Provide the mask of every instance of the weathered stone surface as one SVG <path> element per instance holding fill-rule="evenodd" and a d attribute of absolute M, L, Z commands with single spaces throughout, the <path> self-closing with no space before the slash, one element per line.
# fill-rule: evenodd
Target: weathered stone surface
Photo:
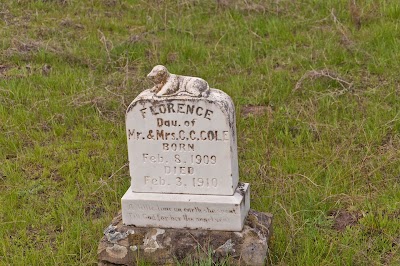
<path fill-rule="evenodd" d="M 246 216 L 250 208 L 250 191 L 248 183 L 240 183 L 236 190 L 235 194 L 230 196 L 206 195 L 173 194 L 151 193 L 140 193 L 134 192 L 129 189 L 122 198 L 122 218 L 124 224 L 140 227 L 182 228 L 191 229 L 221 230 L 228 231 L 238 231 L 242 230 Z"/>
<path fill-rule="evenodd" d="M 239 232 L 180 229 L 172 229 L 150 228 L 127 226 L 122 223 L 121 214 L 116 216 L 109 227 L 104 232 L 104 236 L 101 240 L 98 249 L 98 253 L 99 265 L 107 266 L 116 265 L 137 265 L 138 261 L 145 261 L 157 265 L 175 265 L 178 261 L 186 265 L 194 264 L 193 262 L 208 258 L 211 254 L 213 261 L 228 261 L 230 265 L 264 265 L 267 263 L 268 245 L 272 232 L 272 215 L 250 210 L 245 223 L 243 230 Z"/>
<path fill-rule="evenodd" d="M 224 92 L 214 89 L 209 89 L 205 97 L 194 97 L 186 95 L 179 95 L 164 97 L 158 97 L 150 90 L 143 91 L 129 106 L 126 113 L 126 129 L 128 148 L 129 166 L 131 178 L 131 187 L 134 192 L 191 194 L 218 195 L 233 195 L 238 184 L 239 177 L 238 170 L 237 143 L 234 106 L 230 97 Z"/>

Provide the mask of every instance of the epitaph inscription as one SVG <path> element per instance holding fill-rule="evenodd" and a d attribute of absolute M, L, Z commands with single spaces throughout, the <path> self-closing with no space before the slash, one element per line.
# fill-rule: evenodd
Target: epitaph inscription
<path fill-rule="evenodd" d="M 235 231 L 240 231 L 243 225 L 244 218 L 250 208 L 249 189 L 248 184 L 242 184 L 236 191 L 234 195 L 227 196 L 211 195 L 206 196 L 202 195 L 185 195 L 153 193 L 135 193 L 129 190 L 127 192 L 122 199 L 123 217 L 124 222 L 135 226 L 187 228 L 196 228 L 220 230 Z"/>
<path fill-rule="evenodd" d="M 133 192 L 150 192 L 200 194 L 233 195 L 238 182 L 238 173 L 236 143 L 235 121 L 233 104 L 229 96 L 219 90 L 211 89 L 207 98 L 196 98 L 185 96 L 177 96 L 165 98 L 157 97 L 149 90 L 145 91 L 138 96 L 128 108 L 126 118 L 126 131 L 128 143 L 128 150 Z"/>

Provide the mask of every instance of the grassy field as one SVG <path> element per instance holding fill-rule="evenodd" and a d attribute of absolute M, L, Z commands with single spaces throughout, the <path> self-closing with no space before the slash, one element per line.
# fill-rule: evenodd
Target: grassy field
<path fill-rule="evenodd" d="M 215 1 L 185 0 L 166 1 L 70 0 L 2 0 L 0 8 L 0 265 L 87 265 L 96 263 L 97 246 L 103 230 L 120 208 L 120 198 L 129 186 L 124 115 L 126 107 L 140 91 L 152 85 L 144 77 L 155 64 L 164 64 L 174 73 L 203 77 L 213 86 L 230 94 L 236 104 L 239 154 L 240 179 L 252 184 L 252 208 L 274 214 L 274 232 L 269 260 L 272 265 L 400 265 L 400 2 L 392 0 L 305 0 L 301 1 L 283 0 L 219 0 Z"/>

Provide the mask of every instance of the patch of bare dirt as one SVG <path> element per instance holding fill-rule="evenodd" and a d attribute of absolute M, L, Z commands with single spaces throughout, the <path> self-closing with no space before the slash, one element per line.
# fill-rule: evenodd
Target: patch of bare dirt
<path fill-rule="evenodd" d="M 57 43 L 52 43 L 41 41 L 29 39 L 25 39 L 23 40 L 15 38 L 11 40 L 11 46 L 1 53 L 7 57 L 10 57 L 16 54 L 21 55 L 28 55 L 39 51 L 40 50 L 44 50 L 48 52 L 60 54 L 62 50 L 59 44 Z"/>
<path fill-rule="evenodd" d="M 13 40 L 14 47 L 16 48 L 18 52 L 22 53 L 31 52 L 36 52 L 40 49 L 41 45 L 42 44 L 37 41 L 31 41 L 33 40 L 25 41 L 21 41 Z"/>
<path fill-rule="evenodd" d="M 65 178 L 61 175 L 57 169 L 54 169 L 50 171 L 50 179 L 51 179 L 56 182 L 59 183 L 63 182 L 64 180 L 65 182 Z"/>
<path fill-rule="evenodd" d="M 395 211 L 388 214 L 388 218 L 393 219 L 400 219 L 400 209 L 399 209 L 395 210 Z M 400 241 L 400 236 L 399 239 Z M 399 243 L 400 245 L 400 242 Z"/>
<path fill-rule="evenodd" d="M 67 19 L 63 19 L 60 23 L 61 26 L 64 27 L 79 29 L 84 29 L 84 26 L 81 24 L 77 23 L 72 20 L 68 18 Z"/>
<path fill-rule="evenodd" d="M 169 63 L 173 63 L 178 61 L 179 59 L 179 55 L 178 53 L 172 52 L 173 53 L 169 53 L 167 56 L 167 62 Z"/>
<path fill-rule="evenodd" d="M 217 5 L 219 8 L 226 9 L 233 9 L 237 10 L 241 12 L 254 13 L 259 13 L 266 14 L 264 13 L 281 14 L 284 10 L 285 12 L 284 7 L 287 6 L 287 2 L 285 5 L 281 4 L 277 1 L 259 1 L 259 3 L 256 1 L 229 0 L 228 0 L 216 0 Z"/>
<path fill-rule="evenodd" d="M 32 180 L 38 180 L 42 175 L 44 170 L 44 166 L 42 164 L 34 162 L 29 162 L 25 165 L 21 166 L 21 168 L 24 173 L 26 178 Z"/>
<path fill-rule="evenodd" d="M 356 4 L 356 0 L 350 0 L 349 3 L 349 9 L 352 21 L 357 30 L 359 30 L 361 27 L 361 15 L 362 11 L 360 7 Z"/>
<path fill-rule="evenodd" d="M 241 112 L 243 117 L 245 118 L 253 116 L 261 116 L 265 114 L 272 114 L 272 110 L 271 106 L 255 105 L 246 105 L 241 108 Z"/>
<path fill-rule="evenodd" d="M 126 42 L 129 44 L 134 44 L 140 41 L 141 41 L 142 37 L 141 35 L 135 34 L 133 35 L 131 35 Z"/>
<path fill-rule="evenodd" d="M 6 175 L 1 172 L 0 173 L 0 181 L 4 181 L 6 179 Z"/>
<path fill-rule="evenodd" d="M 390 153 L 396 153 L 398 150 L 400 146 L 400 139 L 395 133 L 389 132 L 383 138 L 381 142 L 381 144 L 378 148 L 379 153 L 382 155 Z"/>
<path fill-rule="evenodd" d="M 4 73 L 12 67 L 8 65 L 0 65 L 0 76 L 4 74 L 2 73 Z"/>
<path fill-rule="evenodd" d="M 91 219 L 99 219 L 105 212 L 105 208 L 101 206 L 98 206 L 95 204 L 88 203 L 90 204 L 86 205 L 84 210 L 85 216 L 86 216 Z"/>
<path fill-rule="evenodd" d="M 329 216 L 333 216 L 334 223 L 332 227 L 335 230 L 342 232 L 346 229 L 347 226 L 351 227 L 357 225 L 359 220 L 364 216 L 361 212 L 357 211 L 336 210 L 333 210 L 328 213 Z"/>
<path fill-rule="evenodd" d="M 383 265 L 396 265 L 393 260 L 394 256 L 395 256 L 399 246 L 400 246 L 400 235 L 392 240 L 392 247 L 393 249 L 386 252 L 383 256 L 381 261 Z"/>

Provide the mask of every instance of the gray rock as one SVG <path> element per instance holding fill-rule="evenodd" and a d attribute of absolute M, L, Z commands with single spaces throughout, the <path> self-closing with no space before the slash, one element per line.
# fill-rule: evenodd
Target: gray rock
<path fill-rule="evenodd" d="M 205 261 L 211 259 L 215 262 L 228 262 L 229 265 L 253 265 L 251 266 L 263 265 L 267 264 L 268 246 L 272 233 L 272 215 L 251 210 L 249 211 L 243 230 L 239 232 L 200 230 L 190 229 L 170 229 L 135 227 L 123 225 L 120 212 L 113 220 L 112 224 L 104 230 L 104 236 L 101 240 L 98 249 L 98 257 L 99 265 L 103 266 L 120 265 L 137 265 L 138 261 L 143 261 L 157 265 L 173 265 L 179 262 L 185 265 L 194 263 L 203 260 Z"/>

